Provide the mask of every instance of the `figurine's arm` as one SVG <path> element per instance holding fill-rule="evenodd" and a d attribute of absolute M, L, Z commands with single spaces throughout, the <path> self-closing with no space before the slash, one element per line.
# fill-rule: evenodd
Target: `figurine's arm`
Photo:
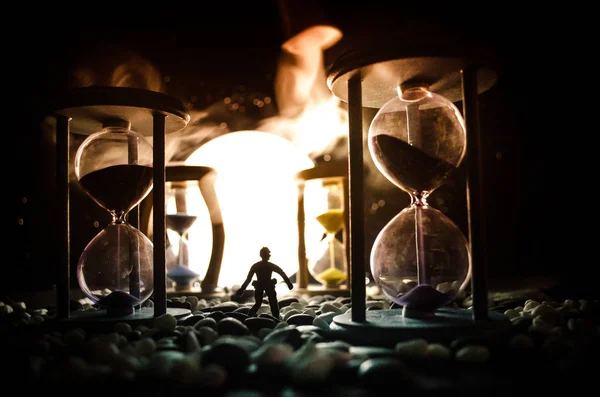
<path fill-rule="evenodd" d="M 250 269 L 249 271 L 246 279 L 240 288 L 237 293 L 240 294 L 245 290 L 251 281 L 255 272 L 254 264 Z"/>
<path fill-rule="evenodd" d="M 274 264 L 273 265 L 273 271 L 274 271 L 281 276 L 286 283 L 288 287 L 291 290 L 293 288 L 293 284 L 283 270 L 278 266 Z"/>

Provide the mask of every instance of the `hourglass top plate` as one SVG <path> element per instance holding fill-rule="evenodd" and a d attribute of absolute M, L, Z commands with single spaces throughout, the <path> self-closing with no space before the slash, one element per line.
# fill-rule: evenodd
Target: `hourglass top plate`
<path fill-rule="evenodd" d="M 431 91 L 443 96 L 453 102 L 462 101 L 461 71 L 476 61 L 470 58 L 452 57 L 406 57 L 399 59 L 384 57 L 377 53 L 365 51 L 361 52 L 354 51 L 344 54 L 330 67 L 327 83 L 334 95 L 343 101 L 348 102 L 348 80 L 358 72 L 362 81 L 362 107 L 380 108 L 397 94 L 397 88 L 400 84 L 409 82 L 429 84 Z M 497 73 L 488 66 L 477 69 L 478 93 L 483 93 L 493 86 L 497 79 Z"/>
<path fill-rule="evenodd" d="M 165 130 L 166 134 L 183 129 L 189 121 L 190 117 L 183 103 L 177 98 L 158 92 L 135 88 L 123 87 L 83 87 L 68 92 L 53 103 L 53 111 L 55 115 L 63 115 L 71 118 L 71 132 L 86 135 L 99 131 L 106 121 L 117 119 L 125 120 L 131 123 L 131 129 L 145 136 L 153 135 L 154 112 L 160 112 L 167 115 L 165 122 Z M 53 117 L 48 117 L 48 122 L 54 124 Z"/>
<path fill-rule="evenodd" d="M 339 160 L 337 161 L 331 161 L 320 164 L 314 167 L 303 170 L 297 173 L 296 176 L 299 180 L 303 180 L 303 181 L 315 179 L 326 179 L 330 178 L 335 180 L 339 178 L 346 178 L 348 175 L 348 164 L 347 160 Z"/>
<path fill-rule="evenodd" d="M 173 165 L 166 166 L 166 180 L 174 182 L 188 181 L 199 180 L 208 174 L 214 171 L 214 168 L 203 166 L 174 165 Z"/>

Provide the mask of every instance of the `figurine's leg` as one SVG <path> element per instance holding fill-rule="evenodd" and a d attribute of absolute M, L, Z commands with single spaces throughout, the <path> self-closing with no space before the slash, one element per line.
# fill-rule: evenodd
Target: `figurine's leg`
<path fill-rule="evenodd" d="M 255 303 L 249 311 L 248 314 L 250 316 L 255 316 L 258 310 L 262 304 L 263 296 L 263 290 L 259 288 L 255 288 Z"/>
<path fill-rule="evenodd" d="M 276 292 L 275 289 L 270 289 L 266 291 L 267 293 L 268 298 L 272 316 L 278 319 L 279 319 L 279 309 Z"/>

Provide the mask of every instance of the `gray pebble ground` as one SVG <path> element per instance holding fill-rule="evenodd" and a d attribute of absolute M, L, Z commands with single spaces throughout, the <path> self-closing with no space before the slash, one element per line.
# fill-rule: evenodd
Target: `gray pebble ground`
<path fill-rule="evenodd" d="M 132 325 L 125 322 L 111 322 L 110 329 L 98 330 L 91 327 L 58 327 L 51 308 L 30 310 L 25 302 L 0 301 L 0 314 L 3 384 L 25 395 L 56 391 L 64 395 L 98 395 L 153 396 L 186 393 L 195 396 L 351 396 L 451 394 L 480 396 L 537 393 L 545 396 L 560 391 L 574 393 L 600 382 L 600 304 L 597 300 L 573 299 L 540 301 L 532 299 L 489 308 L 505 315 L 511 326 L 457 338 L 445 344 L 420 338 L 399 341 L 391 346 L 366 345 L 359 346 L 330 337 L 333 317 L 351 310 L 351 298 L 324 295 L 308 297 L 291 294 L 280 298 L 280 317 L 274 318 L 265 302 L 255 318 L 246 315 L 254 300 L 241 303 L 224 299 L 199 299 L 195 296 L 172 298 L 168 306 L 192 308 L 192 315 L 178 320 L 169 313 L 156 317 L 147 325 Z M 397 310 L 384 299 L 368 296 L 367 310 Z M 89 303 L 73 302 L 77 310 L 97 310 Z M 469 297 L 454 307 L 468 310 Z"/>

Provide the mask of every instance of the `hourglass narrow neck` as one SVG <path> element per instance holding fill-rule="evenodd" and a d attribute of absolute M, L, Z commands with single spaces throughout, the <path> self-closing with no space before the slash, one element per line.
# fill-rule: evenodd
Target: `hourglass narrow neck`
<path fill-rule="evenodd" d="M 123 224 L 127 223 L 126 218 L 126 216 L 127 212 L 123 211 L 115 212 L 117 211 L 110 211 L 110 213 L 112 217 L 112 224 Z"/>
<path fill-rule="evenodd" d="M 414 192 L 410 195 L 411 197 L 411 205 L 414 205 L 424 207 L 428 206 L 427 199 L 428 195 L 429 197 L 429 192 L 424 192 L 418 193 Z"/>

